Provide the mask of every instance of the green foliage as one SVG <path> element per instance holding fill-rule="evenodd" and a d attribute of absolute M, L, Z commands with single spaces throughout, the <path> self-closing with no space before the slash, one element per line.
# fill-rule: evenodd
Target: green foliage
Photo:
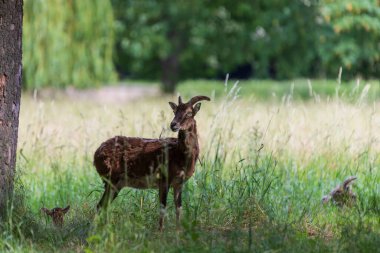
<path fill-rule="evenodd" d="M 112 60 L 113 42 L 113 17 L 112 6 L 108 1 L 98 0 L 94 1 L 90 0 L 73 1 L 57 0 L 52 1 L 32 0 L 24 0 L 23 48 L 24 84 L 27 89 L 46 87 L 44 86 L 62 87 L 73 85 L 77 87 L 87 87 L 114 80 L 115 76 Z"/>
<path fill-rule="evenodd" d="M 116 11 L 118 42 L 117 46 L 121 53 L 117 61 L 120 69 L 125 72 L 131 73 L 133 77 L 155 78 L 160 77 L 168 66 L 163 64 L 167 58 L 174 57 L 180 66 L 179 73 L 170 73 L 174 76 L 178 75 L 182 79 L 200 76 L 207 77 L 214 77 L 221 73 L 232 71 L 236 66 L 250 62 L 254 56 L 252 51 L 256 44 L 249 32 L 252 20 L 259 12 L 254 3 L 247 1 L 234 2 L 228 1 L 214 1 L 210 2 L 198 1 L 190 1 L 182 3 L 172 2 L 168 3 L 160 1 L 117 1 L 113 1 Z"/>
<path fill-rule="evenodd" d="M 226 1 L 222 5 L 217 2 L 205 2 L 200 0 L 188 1 L 138 1 L 134 0 L 124 1 L 113 0 L 116 18 L 117 44 L 118 55 L 117 64 L 120 70 L 130 74 L 134 77 L 155 78 L 160 78 L 165 82 L 168 78 L 176 82 L 178 78 L 194 77 L 198 75 L 209 77 L 214 76 L 222 69 L 227 69 L 246 61 L 248 57 L 243 53 L 235 53 L 236 48 L 242 47 L 248 43 L 246 33 L 246 23 L 240 21 L 253 15 L 248 11 L 252 7 L 246 2 L 230 4 Z M 244 11 L 235 17 L 230 11 L 227 4 L 236 9 L 240 9 Z"/>
<path fill-rule="evenodd" d="M 315 51 L 317 46 L 316 41 L 316 32 L 318 27 L 315 21 L 318 11 L 317 6 L 307 1 L 288 1 L 270 0 L 268 1 L 260 1 L 253 7 L 255 14 L 252 18 L 252 23 L 248 28 L 247 32 L 251 32 L 252 39 L 251 58 L 249 62 L 253 65 L 255 78 L 269 78 L 286 79 L 303 76 L 314 76 L 316 59 Z M 239 53 L 247 54 L 246 50 Z"/>
<path fill-rule="evenodd" d="M 160 1 L 124 1 L 114 0 L 115 15 L 117 22 L 117 47 L 121 54 L 117 61 L 120 69 L 137 77 L 156 78 L 162 71 L 158 64 L 173 53 L 179 58 L 180 78 L 209 77 L 214 77 L 220 74 L 233 71 L 239 66 L 247 64 L 253 66 L 255 77 L 265 77 L 288 78 L 309 74 L 312 68 L 312 64 L 316 57 L 314 53 L 316 35 L 308 31 L 315 31 L 316 25 L 314 20 L 318 9 L 313 5 L 308 5 L 302 1 L 293 1 L 289 3 L 282 1 L 242 1 L 234 2 L 221 0 L 209 2 L 200 1 L 172 2 L 168 3 Z M 169 34 L 175 34 L 176 38 L 172 38 Z"/>
<path fill-rule="evenodd" d="M 117 45 L 118 57 L 116 61 L 119 71 L 134 78 L 154 79 L 162 76 L 168 70 L 176 79 L 221 77 L 226 73 L 238 74 L 240 67 L 248 65 L 248 73 L 245 77 L 288 79 L 299 77 L 336 77 L 341 66 L 343 66 L 343 78 L 360 76 L 368 77 L 378 77 L 380 54 L 379 42 L 380 20 L 380 9 L 379 2 L 374 0 L 356 1 L 343 0 L 339 1 L 281 1 L 277 0 L 255 1 L 181 1 L 177 2 L 159 1 L 113 0 L 117 29 Z M 164 64 L 165 60 L 174 58 L 180 67 L 173 69 Z"/>
<path fill-rule="evenodd" d="M 319 38 L 320 44 L 319 50 L 321 59 L 327 74 L 335 73 L 333 71 L 341 66 L 348 70 L 352 75 L 360 74 L 367 78 L 373 76 L 379 77 L 380 69 L 380 35 L 380 2 L 376 0 L 366 0 L 358 1 L 342 0 L 338 1 L 324 0 L 321 3 L 321 13 L 324 26 Z"/>
<path fill-rule="evenodd" d="M 64 1 L 56 0 L 47 2 L 39 0 L 25 0 L 24 35 L 24 75 L 26 88 L 37 88 L 46 86 L 63 87 L 71 84 L 80 87 L 87 87 L 114 80 L 113 61 L 121 76 L 148 80 L 161 79 L 164 91 L 172 92 L 179 80 L 199 78 L 224 78 L 226 73 L 231 73 L 232 78 L 261 78 L 290 79 L 302 77 L 336 77 L 340 67 L 343 66 L 343 78 L 348 79 L 359 76 L 366 78 L 378 78 L 380 71 L 380 3 L 375 0 L 352 1 L 348 0 L 333 1 L 329 0 L 313 1 L 297 0 L 293 1 L 271 0 L 251 1 L 247 0 L 237 1 L 221 0 L 209 1 L 193 0 L 189 1 L 149 0 Z M 117 51 L 112 57 L 112 50 Z"/>

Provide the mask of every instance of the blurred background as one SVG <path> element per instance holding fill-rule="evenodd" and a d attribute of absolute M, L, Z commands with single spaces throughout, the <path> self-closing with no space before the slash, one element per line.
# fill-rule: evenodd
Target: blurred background
<path fill-rule="evenodd" d="M 191 83 L 183 81 L 196 80 L 220 80 L 230 73 L 230 79 L 247 80 L 274 80 L 278 82 L 243 82 L 242 86 L 265 97 L 287 84 L 307 78 L 321 80 L 327 93 L 335 90 L 328 90 L 328 79 L 335 81 L 342 66 L 342 81 L 380 78 L 380 0 L 353 1 L 349 0 L 300 0 L 288 1 L 276 0 L 238 1 L 220 0 L 208 1 L 200 0 L 180 1 L 158 0 L 84 0 L 78 1 L 56 0 L 52 1 L 34 0 L 25 0 L 23 42 L 24 89 L 31 90 L 47 87 L 63 88 L 68 87 L 83 88 L 96 87 L 121 81 L 142 84 L 156 83 L 164 93 L 174 93 L 180 86 L 185 90 L 196 86 L 208 90 L 217 90 L 215 83 L 206 81 Z M 304 80 L 304 90 L 307 94 L 307 84 Z M 270 91 L 266 93 L 261 86 L 267 87 Z"/>

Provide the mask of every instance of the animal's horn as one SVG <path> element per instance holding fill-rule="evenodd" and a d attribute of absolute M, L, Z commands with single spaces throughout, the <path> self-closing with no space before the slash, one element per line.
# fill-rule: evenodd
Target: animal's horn
<path fill-rule="evenodd" d="M 178 99 L 178 104 L 183 104 L 181 96 L 179 96 Z"/>
<path fill-rule="evenodd" d="M 191 105 L 193 105 L 198 102 L 204 100 L 210 101 L 210 98 L 206 96 L 196 96 L 192 98 L 191 98 L 189 102 L 187 102 Z"/>
<path fill-rule="evenodd" d="M 352 182 L 358 178 L 356 176 L 352 176 L 348 178 L 343 182 L 343 185 L 344 189 L 347 189 Z"/>

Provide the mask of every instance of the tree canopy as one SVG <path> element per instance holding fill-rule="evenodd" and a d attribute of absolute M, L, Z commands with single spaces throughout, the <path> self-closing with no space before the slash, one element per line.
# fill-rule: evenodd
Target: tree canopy
<path fill-rule="evenodd" d="M 200 78 L 219 78 L 228 73 L 234 78 L 264 78 L 287 79 L 298 77 L 336 77 L 341 66 L 344 70 L 344 77 L 351 78 L 362 76 L 366 78 L 379 77 L 380 48 L 380 2 L 375 0 L 352 1 L 348 0 L 304 0 L 286 1 L 280 0 L 238 1 L 220 0 L 210 1 L 194 0 L 184 1 L 154 0 L 64 1 L 56 0 L 49 3 L 27 0 L 25 4 L 25 75 L 27 87 L 38 87 L 42 85 L 51 85 L 64 86 L 70 84 L 83 87 L 111 80 L 114 75 L 113 63 L 121 77 L 144 79 L 161 79 L 165 91 L 172 92 L 178 80 Z"/>
<path fill-rule="evenodd" d="M 322 27 L 320 34 L 320 38 L 319 54 L 323 63 L 323 67 L 328 75 L 334 74 L 334 66 L 342 65 L 352 76 L 361 75 L 367 78 L 380 76 L 380 2 L 375 0 L 366 0 L 356 1 L 342 0 L 338 1 L 324 0 L 321 5 Z"/>
<path fill-rule="evenodd" d="M 37 88 L 49 86 L 60 87 L 71 85 L 78 87 L 87 87 L 92 86 L 115 79 L 115 74 L 112 59 L 114 40 L 113 21 L 114 21 L 111 3 L 107 1 L 91 0 L 72 1 L 60 0 L 49 1 L 35 0 L 24 0 L 24 35 L 23 44 L 24 52 L 23 56 L 24 74 L 24 88 Z"/>

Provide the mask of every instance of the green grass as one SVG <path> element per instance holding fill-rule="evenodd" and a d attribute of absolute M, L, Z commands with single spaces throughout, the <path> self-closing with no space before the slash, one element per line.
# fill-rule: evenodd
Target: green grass
<path fill-rule="evenodd" d="M 337 80 L 317 80 L 297 79 L 295 80 L 282 81 L 264 80 L 255 80 L 241 81 L 239 82 L 240 96 L 248 98 L 253 98 L 261 101 L 286 99 L 286 97 L 291 96 L 295 100 L 310 100 L 324 98 L 334 98 L 338 94 L 341 99 L 346 99 L 351 101 L 355 101 L 359 98 L 364 87 L 368 84 L 371 91 L 369 97 L 372 101 L 380 98 L 380 84 L 379 80 L 341 82 L 343 83 L 339 84 Z M 204 94 L 215 94 L 216 97 L 222 97 L 225 93 L 226 88 L 223 82 L 219 81 L 197 80 L 181 82 L 177 90 L 182 94 L 188 96 L 192 96 L 199 93 Z M 231 80 L 230 85 L 233 83 Z"/>
<path fill-rule="evenodd" d="M 208 86 L 221 85 L 217 101 L 204 102 L 197 118 L 201 150 L 200 162 L 196 165 L 196 173 L 186 184 L 183 195 L 183 212 L 182 229 L 176 232 L 173 196 L 169 195 L 165 232 L 158 232 L 158 203 L 156 190 L 144 190 L 124 189 L 108 211 L 99 216 L 94 211 L 102 192 L 102 183 L 92 164 L 92 153 L 102 141 L 117 134 L 132 136 L 158 137 L 163 130 L 163 136 L 174 136 L 167 127 L 173 116 L 167 102 L 175 97 L 152 98 L 120 104 L 100 104 L 95 101 L 73 101 L 64 98 L 54 101 L 33 99 L 25 95 L 22 102 L 17 168 L 16 193 L 12 215 L 3 226 L 0 235 L 0 251 L 19 252 L 248 252 L 377 252 L 380 244 L 380 163 L 378 158 L 380 133 L 376 131 L 380 117 L 377 106 L 369 103 L 372 90 L 354 103 L 348 103 L 340 96 L 330 100 L 324 98 L 303 102 L 291 96 L 284 100 L 271 103 L 257 100 L 241 91 L 242 99 L 237 99 L 236 89 L 225 92 L 223 84 L 211 82 L 203 88 L 200 81 L 193 90 L 185 83 L 178 88 L 186 101 L 195 90 L 209 96 Z M 321 206 L 321 198 L 350 174 L 359 177 L 353 189 L 359 198 L 353 208 L 339 208 L 333 205 Z M 62 229 L 56 228 L 39 210 L 44 206 L 49 208 L 72 205 Z"/>

